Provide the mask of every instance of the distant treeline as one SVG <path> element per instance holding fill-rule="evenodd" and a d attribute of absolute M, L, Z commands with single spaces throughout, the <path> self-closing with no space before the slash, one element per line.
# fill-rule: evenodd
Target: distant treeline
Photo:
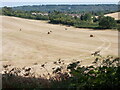
<path fill-rule="evenodd" d="M 52 12 L 47 13 L 36 11 L 29 11 L 13 10 L 12 8 L 8 7 L 3 7 L 2 10 L 2 14 L 5 15 L 10 16 L 14 16 L 24 18 L 30 19 L 43 20 L 48 20 L 50 24 L 51 23 L 56 24 L 60 24 L 72 26 L 79 28 L 85 28 L 100 29 L 109 29 L 116 28 L 114 29 L 118 28 L 117 26 L 117 22 L 113 19 L 115 18 L 109 17 L 104 17 L 104 14 L 101 13 L 101 15 L 100 13 L 97 19 L 94 14 L 92 12 L 88 12 L 81 14 L 72 14 L 72 17 L 71 14 L 58 11 L 55 11 L 55 10 Z"/>
<path fill-rule="evenodd" d="M 50 12 L 54 11 L 54 10 L 62 12 L 73 13 L 81 13 L 88 12 L 92 12 L 98 14 L 96 13 L 100 14 L 97 12 L 101 12 L 106 13 L 118 11 L 118 5 L 114 4 L 99 4 L 95 5 L 39 5 L 27 6 L 23 6 L 13 7 L 14 10 L 18 10 L 31 11 L 37 11 Z"/>
<path fill-rule="evenodd" d="M 30 19 L 43 20 L 48 20 L 49 19 L 48 16 L 41 15 L 39 14 L 33 15 L 32 12 L 19 10 L 14 10 L 10 7 L 3 7 L 2 10 L 2 14 L 5 15 L 10 16 L 14 16 L 24 18 Z"/>

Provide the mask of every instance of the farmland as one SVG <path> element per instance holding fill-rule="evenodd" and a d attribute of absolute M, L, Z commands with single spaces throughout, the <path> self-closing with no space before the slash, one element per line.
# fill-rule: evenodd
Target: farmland
<path fill-rule="evenodd" d="M 13 65 L 22 67 L 23 66 L 32 66 L 34 62 L 35 63 L 39 63 L 39 64 L 47 62 L 52 62 L 58 60 L 59 58 L 64 59 L 66 63 L 71 61 L 74 59 L 83 61 L 82 64 L 84 65 L 88 65 L 92 63 L 91 58 L 94 58 L 94 56 L 91 56 L 91 53 L 100 50 L 100 54 L 103 56 L 112 55 L 117 56 L 118 54 L 118 31 L 109 30 L 98 30 L 86 29 L 70 27 L 62 25 L 56 25 L 47 23 L 47 21 L 42 21 L 32 20 L 17 18 L 18 17 L 0 16 L 3 20 L 2 24 L 3 32 L 3 38 L 2 36 L 3 42 L 3 60 L 2 58 L 3 63 L 8 63 L 13 64 Z M 90 37 L 91 33 L 95 37 Z M 47 33 L 51 30 L 50 34 Z"/>

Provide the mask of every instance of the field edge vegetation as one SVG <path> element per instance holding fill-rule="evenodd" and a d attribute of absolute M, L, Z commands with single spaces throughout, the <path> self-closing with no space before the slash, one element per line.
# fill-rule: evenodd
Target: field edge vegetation
<path fill-rule="evenodd" d="M 73 26 L 77 28 L 84 28 L 99 29 L 115 29 L 120 30 L 120 27 L 119 20 L 115 20 L 114 18 L 107 16 L 103 16 L 105 15 L 101 14 L 97 17 L 93 14 L 90 12 L 84 13 L 79 16 L 80 17 L 76 16 L 71 16 L 67 13 L 59 12 L 61 11 L 55 11 L 54 9 L 54 11 L 47 14 L 43 13 L 44 12 L 32 11 L 27 11 L 13 10 L 12 8 L 8 7 L 3 7 L 1 10 L 1 14 L 4 15 L 8 16 L 12 16 L 24 18 L 30 19 L 41 20 L 48 20 L 49 23 L 56 24 L 61 24 L 71 26 Z"/>
<path fill-rule="evenodd" d="M 2 74 L 3 84 L 3 90 L 7 88 L 23 88 L 21 89 L 31 88 L 35 90 L 42 88 L 55 88 L 78 89 L 82 90 L 89 89 L 93 89 L 112 88 L 110 89 L 120 88 L 120 58 L 116 57 L 109 56 L 105 57 L 96 57 L 96 58 L 92 65 L 88 66 L 81 66 L 79 61 L 72 62 L 68 65 L 67 66 L 65 70 L 62 60 L 59 60 L 54 63 L 55 64 L 60 64 L 60 67 L 53 69 L 53 72 L 54 76 L 50 76 L 52 75 L 48 73 L 46 77 L 44 74 L 44 77 L 38 76 L 40 77 L 35 77 L 35 74 L 30 72 L 30 69 L 31 68 L 25 69 L 27 73 L 25 75 L 21 76 L 19 76 L 19 73 L 21 73 L 23 69 L 17 68 L 13 68 L 9 70 L 10 65 L 5 65 L 3 66 L 4 70 L 4 74 Z M 40 66 L 43 68 L 45 68 L 44 64 Z M 45 78 L 48 76 L 50 78 Z M 27 74 L 28 73 L 29 71 L 29 74 Z"/>

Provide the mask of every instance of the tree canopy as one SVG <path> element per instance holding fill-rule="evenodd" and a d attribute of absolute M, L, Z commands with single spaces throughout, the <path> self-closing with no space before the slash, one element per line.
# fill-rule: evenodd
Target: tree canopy
<path fill-rule="evenodd" d="M 102 28 L 109 29 L 115 28 L 117 24 L 114 18 L 108 16 L 106 17 L 102 17 L 99 22 L 99 26 Z"/>

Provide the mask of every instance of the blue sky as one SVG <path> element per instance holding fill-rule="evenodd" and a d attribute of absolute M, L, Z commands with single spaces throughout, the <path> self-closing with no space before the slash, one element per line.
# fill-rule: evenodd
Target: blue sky
<path fill-rule="evenodd" d="M 118 0 L 98 0 L 100 1 L 94 0 L 0 0 L 0 6 L 11 6 L 9 7 L 18 6 L 29 5 L 33 5 L 48 4 L 116 4 L 120 1 Z"/>

